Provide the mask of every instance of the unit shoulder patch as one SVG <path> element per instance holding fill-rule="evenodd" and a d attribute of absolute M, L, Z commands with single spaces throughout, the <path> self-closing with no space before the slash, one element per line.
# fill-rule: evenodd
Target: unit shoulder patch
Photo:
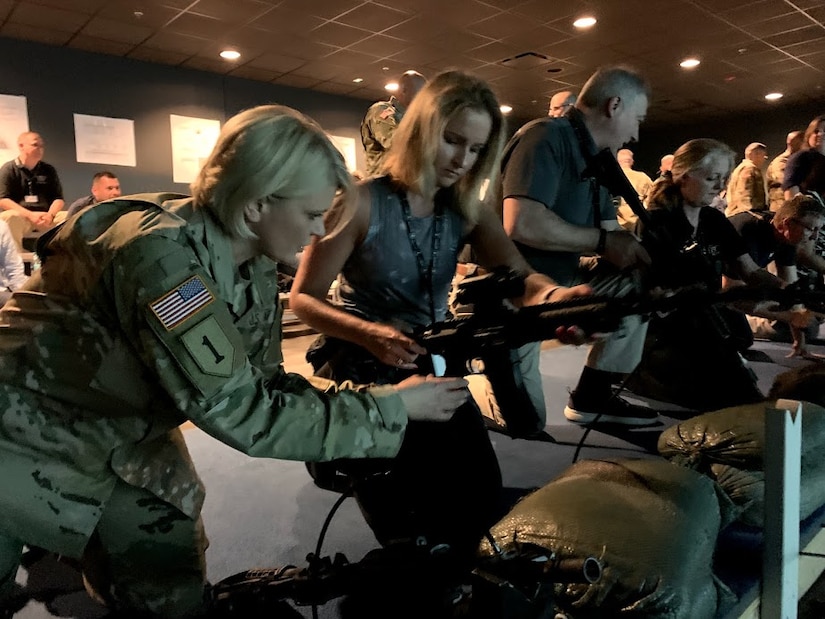
<path fill-rule="evenodd" d="M 189 353 L 202 371 L 206 374 L 215 376 L 230 377 L 234 369 L 235 353 L 235 348 L 214 316 L 210 316 L 200 322 L 181 336 L 181 340 Z"/>

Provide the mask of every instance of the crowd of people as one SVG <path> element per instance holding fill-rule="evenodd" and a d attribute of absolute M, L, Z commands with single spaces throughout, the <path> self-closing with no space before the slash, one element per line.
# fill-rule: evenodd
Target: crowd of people
<path fill-rule="evenodd" d="M 449 295 L 467 255 L 480 270 L 509 269 L 524 278 L 524 292 L 508 301 L 518 307 L 598 295 L 619 297 L 700 282 L 712 291 L 739 286 L 782 288 L 796 283 L 803 268 L 825 274 L 825 262 L 817 245 L 825 217 L 825 116 L 815 118 L 803 134 L 788 134 L 788 150 L 763 173 L 768 151 L 763 143 L 750 144 L 739 167 L 727 144 L 700 136 L 665 156 L 656 181 L 633 170 L 632 149 L 651 100 L 651 85 L 632 67 L 600 67 L 576 94 L 566 91 L 552 97 L 548 116 L 529 122 L 510 138 L 495 93 L 485 81 L 464 71 L 447 71 L 427 79 L 416 71 L 403 74 L 397 96 L 369 107 L 361 131 L 369 170 L 357 183 L 319 124 L 292 108 L 269 104 L 242 111 L 224 125 L 188 196 L 166 193 L 123 197 L 114 172 L 95 173 L 90 193 L 66 210 L 56 169 L 43 161 L 43 139 L 32 131 L 19 137 L 20 156 L 0 168 L 0 250 L 18 257 L 8 262 L 0 321 L 0 395 L 5 413 L 0 419 L 0 474 L 6 484 L 0 514 L 0 602 L 12 590 L 24 544 L 79 559 L 90 592 L 113 609 L 148 617 L 200 617 L 210 613 L 201 510 L 204 492 L 178 427 L 187 420 L 215 438 L 251 456 L 325 463 L 311 469 L 320 485 L 327 474 L 346 476 L 367 522 L 382 545 L 430 545 L 449 549 L 460 566 L 470 560 L 483 534 L 502 515 L 500 470 L 483 419 L 463 377 L 444 377 L 412 332 L 450 315 Z M 613 385 L 622 380 L 635 391 L 700 411 L 764 398 L 740 358 L 761 321 L 792 341 L 792 354 L 811 357 L 805 343 L 818 333 L 819 320 L 804 308 L 757 303 L 709 312 L 674 312 L 664 317 L 627 316 L 615 331 L 595 337 L 572 323 L 555 332 L 562 344 L 588 344 L 587 359 L 567 403 L 545 402 L 539 368 L 539 341 L 509 350 L 509 363 L 523 403 L 527 439 L 543 431 L 549 406 L 559 406 L 571 423 L 646 426 L 658 423 L 659 411 L 618 396 Z M 297 316 L 321 335 L 307 353 L 315 376 L 288 374 L 282 364 L 277 264 L 297 267 L 289 303 Z M 642 213 L 625 201 L 623 221 L 603 172 L 605 157 L 631 180 Z M 41 269 L 21 277 L 23 238 L 41 232 Z M 711 205 L 725 191 L 730 216 Z M 722 376 L 727 381 L 721 393 L 707 386 Z M 697 398 L 699 380 L 714 399 Z"/>

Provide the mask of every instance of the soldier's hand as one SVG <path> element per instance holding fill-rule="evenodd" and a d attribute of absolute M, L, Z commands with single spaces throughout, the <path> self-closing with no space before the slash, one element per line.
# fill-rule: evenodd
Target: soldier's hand
<path fill-rule="evenodd" d="M 446 421 L 450 419 L 457 408 L 466 402 L 470 396 L 467 380 L 460 378 L 439 378 L 432 375 L 426 376 L 412 376 L 397 384 L 395 388 L 403 402 L 410 420 L 423 421 Z"/>
<path fill-rule="evenodd" d="M 607 233 L 603 258 L 609 261 L 621 270 L 631 267 L 637 266 L 648 265 L 651 263 L 651 258 L 646 250 L 632 233 L 626 230 L 615 230 Z"/>

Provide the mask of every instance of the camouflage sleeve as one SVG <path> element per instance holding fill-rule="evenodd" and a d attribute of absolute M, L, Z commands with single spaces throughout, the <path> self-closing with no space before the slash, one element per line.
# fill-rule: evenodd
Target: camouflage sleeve
<path fill-rule="evenodd" d="M 370 109 L 370 113 L 368 121 L 372 135 L 377 142 L 386 150 L 390 147 L 392 141 L 392 137 L 398 123 L 396 117 L 395 110 L 388 102 L 381 105 L 377 105 Z"/>
<path fill-rule="evenodd" d="M 280 367 L 274 376 L 266 376 L 250 362 L 229 305 L 219 296 L 218 286 L 195 259 L 193 253 L 174 240 L 150 236 L 120 251 L 112 264 L 111 285 L 122 329 L 176 408 L 201 429 L 234 448 L 253 456 L 313 461 L 339 458 L 392 457 L 398 452 L 406 426 L 406 410 L 393 389 L 347 390 L 331 388 L 321 392 L 300 376 L 285 373 Z"/>

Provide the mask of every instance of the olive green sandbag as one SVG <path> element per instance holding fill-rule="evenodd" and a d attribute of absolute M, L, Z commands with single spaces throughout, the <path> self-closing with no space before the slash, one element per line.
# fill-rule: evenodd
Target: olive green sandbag
<path fill-rule="evenodd" d="M 533 544 L 555 553 L 559 560 L 578 564 L 589 557 L 596 557 L 603 565 L 602 578 L 596 583 L 556 584 L 553 597 L 559 609 L 577 618 L 709 619 L 715 616 L 719 607 L 728 608 L 734 596 L 712 573 L 712 559 L 721 523 L 720 508 L 714 484 L 705 476 L 660 459 L 617 459 L 613 460 L 583 460 L 571 466 L 549 484 L 525 497 L 490 532 L 502 550 L 518 552 Z M 479 549 L 487 557 L 494 551 L 486 540 Z"/>
<path fill-rule="evenodd" d="M 761 403 L 731 407 L 700 415 L 682 422 L 663 431 L 658 442 L 658 450 L 666 459 L 707 475 L 719 484 L 723 491 L 740 510 L 737 520 L 747 525 L 762 528 L 764 521 L 764 474 L 763 457 L 766 445 L 765 426 L 765 409 L 777 406 L 777 399 Z M 809 402 L 802 402 L 802 432 L 800 516 L 803 520 L 825 503 L 825 409 Z"/>

